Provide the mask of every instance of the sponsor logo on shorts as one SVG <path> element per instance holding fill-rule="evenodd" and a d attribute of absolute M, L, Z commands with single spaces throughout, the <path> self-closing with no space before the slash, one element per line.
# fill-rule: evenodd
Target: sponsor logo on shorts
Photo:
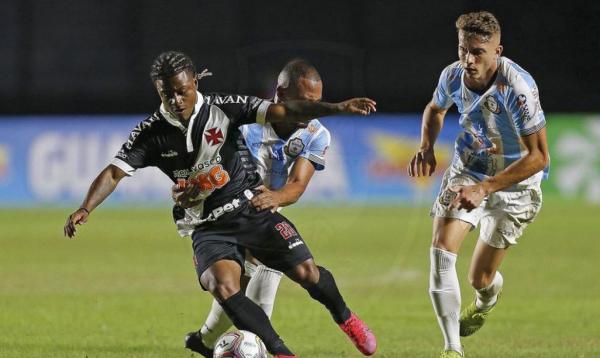
<path fill-rule="evenodd" d="M 288 247 L 290 250 L 293 249 L 293 248 L 304 244 L 303 241 L 299 240 L 295 242 L 289 244 Z"/>
<path fill-rule="evenodd" d="M 281 222 L 275 226 L 275 227 L 284 239 L 287 241 L 288 247 L 291 250 L 301 245 L 305 244 L 296 231 L 289 223 L 285 222 Z"/>
<path fill-rule="evenodd" d="M 445 207 L 449 206 L 451 202 L 455 199 L 458 194 L 458 193 L 453 191 L 448 188 L 440 195 L 439 200 L 440 204 L 444 206 Z"/>

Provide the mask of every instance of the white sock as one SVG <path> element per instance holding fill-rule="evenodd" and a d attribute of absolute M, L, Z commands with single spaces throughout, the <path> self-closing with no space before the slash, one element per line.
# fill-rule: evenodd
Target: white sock
<path fill-rule="evenodd" d="M 453 253 L 432 247 L 430 251 L 431 268 L 430 275 L 430 285 L 429 289 L 430 295 L 437 318 L 444 337 L 446 350 L 450 349 L 462 353 L 462 346 L 460 342 L 459 321 L 461 302 L 460 288 L 455 266 L 457 255 Z"/>
<path fill-rule="evenodd" d="M 487 309 L 491 307 L 496 303 L 498 295 L 503 285 L 503 278 L 501 274 L 497 270 L 491 284 L 483 289 L 476 290 L 476 303 L 477 308 L 482 309 Z"/>
<path fill-rule="evenodd" d="M 219 303 L 215 300 L 213 300 L 212 306 L 210 311 L 207 317 L 205 322 L 200 331 L 204 342 L 208 347 L 213 347 L 217 339 L 231 327 L 232 323 L 228 316 L 224 312 L 222 308 Z"/>
<path fill-rule="evenodd" d="M 280 272 L 269 268 L 263 265 L 259 265 L 256 269 L 246 288 L 246 293 L 247 297 L 260 306 L 265 312 L 270 319 L 273 311 L 275 298 L 278 287 L 283 274 Z"/>

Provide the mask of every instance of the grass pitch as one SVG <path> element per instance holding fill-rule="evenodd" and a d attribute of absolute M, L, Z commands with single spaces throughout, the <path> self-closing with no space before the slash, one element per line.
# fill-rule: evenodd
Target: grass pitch
<path fill-rule="evenodd" d="M 135 210 L 99 208 L 79 231 L 77 240 L 63 239 L 61 229 L 69 210 L 0 210 L 0 357 L 191 357 L 191 353 L 182 348 L 183 335 L 203 323 L 211 298 L 199 289 L 192 263 L 190 241 L 178 238 L 171 222 L 169 209 Z M 600 207 L 547 200 L 537 221 L 527 229 L 519 244 L 511 250 L 502 267 L 505 283 L 504 293 L 497 309 L 486 326 L 474 336 L 463 340 L 467 357 L 600 357 L 600 294 L 598 256 L 600 249 Z M 349 306 L 368 322 L 379 338 L 378 357 L 436 357 L 444 344 L 427 293 L 431 227 L 426 208 L 407 208 L 397 207 L 297 208 L 286 209 L 285 214 L 295 222 L 319 263 L 333 272 Z M 288 345 L 302 357 L 361 357 L 320 305 L 312 300 L 303 290 L 284 279 L 281 285 L 273 317 L 274 324 Z M 476 236 L 471 234 L 463 247 L 458 266 L 463 292 L 463 306 L 474 296 L 466 283 L 467 267 Z"/>

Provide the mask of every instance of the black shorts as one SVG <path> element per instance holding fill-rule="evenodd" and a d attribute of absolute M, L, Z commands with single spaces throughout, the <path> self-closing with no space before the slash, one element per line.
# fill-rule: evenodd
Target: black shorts
<path fill-rule="evenodd" d="M 192 235 L 192 240 L 196 270 L 199 279 L 205 270 L 217 261 L 224 259 L 235 260 L 244 270 L 245 249 L 251 252 L 254 257 L 270 268 L 284 272 L 313 257 L 310 251 L 293 224 L 281 214 L 265 210 L 257 212 L 254 208 L 248 206 L 237 213 L 220 218 L 213 222 L 208 222 L 197 227 Z"/>

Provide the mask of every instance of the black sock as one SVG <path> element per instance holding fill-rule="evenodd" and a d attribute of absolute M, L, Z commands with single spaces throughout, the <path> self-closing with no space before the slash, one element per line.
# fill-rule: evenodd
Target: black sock
<path fill-rule="evenodd" d="M 284 344 L 273 328 L 268 318 L 262 309 L 256 304 L 248 298 L 240 291 L 220 303 L 222 307 L 233 323 L 238 329 L 250 331 L 259 336 L 263 341 L 268 351 L 273 355 L 277 354 L 294 355 Z"/>
<path fill-rule="evenodd" d="M 346 305 L 338 289 L 333 276 L 328 270 L 322 267 L 318 266 L 320 274 L 319 282 L 313 286 L 306 288 L 312 298 L 323 304 L 330 312 L 335 322 L 339 324 L 343 323 L 349 318 L 351 313 L 349 308 Z"/>

